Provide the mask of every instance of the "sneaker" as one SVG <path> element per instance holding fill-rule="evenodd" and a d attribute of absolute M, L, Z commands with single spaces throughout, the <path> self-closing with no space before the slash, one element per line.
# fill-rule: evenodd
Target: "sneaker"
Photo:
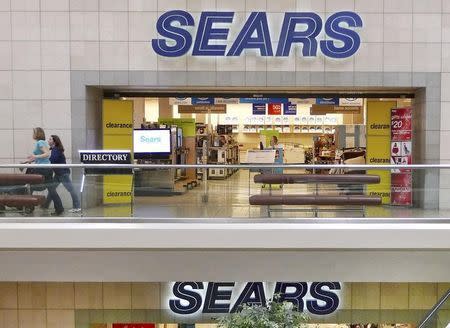
<path fill-rule="evenodd" d="M 70 209 L 69 212 L 72 213 L 77 213 L 81 212 L 81 208 L 72 208 L 74 209 Z"/>
<path fill-rule="evenodd" d="M 49 215 L 54 216 L 62 216 L 64 213 L 64 211 L 60 212 L 53 212 Z"/>

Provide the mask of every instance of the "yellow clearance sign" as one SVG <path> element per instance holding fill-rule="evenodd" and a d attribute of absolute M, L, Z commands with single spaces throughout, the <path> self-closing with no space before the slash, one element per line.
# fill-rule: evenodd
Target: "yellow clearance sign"
<path fill-rule="evenodd" d="M 391 110 L 391 109 L 396 107 L 396 101 L 367 101 L 367 136 L 388 136 L 390 139 Z"/>
<path fill-rule="evenodd" d="M 379 101 L 371 100 L 367 102 L 367 146 L 366 163 L 372 165 L 385 165 L 390 164 L 390 135 L 391 113 L 391 109 L 396 107 L 397 103 L 394 101 Z M 367 173 L 381 176 L 380 177 L 380 184 L 372 185 L 368 185 L 367 190 L 369 195 L 380 196 L 383 204 L 390 204 L 391 176 L 391 172 L 388 170 L 372 170 Z"/>
<path fill-rule="evenodd" d="M 125 135 L 132 136 L 133 126 L 133 102 L 128 100 L 103 100 L 103 135 Z"/>
<path fill-rule="evenodd" d="M 132 151 L 133 139 L 133 102 L 122 100 L 103 100 L 103 149 L 107 150 L 118 149 Z M 103 177 L 103 200 L 104 204 L 130 204 L 132 201 L 132 175 L 108 175 Z"/>

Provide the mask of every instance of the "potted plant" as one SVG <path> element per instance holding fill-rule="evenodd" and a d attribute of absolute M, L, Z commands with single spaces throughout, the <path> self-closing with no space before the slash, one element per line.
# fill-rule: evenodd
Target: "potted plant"
<path fill-rule="evenodd" d="M 218 319 L 218 326 L 222 328 L 304 328 L 306 323 L 310 318 L 305 314 L 297 311 L 292 303 L 288 302 L 279 302 L 275 296 L 274 299 L 267 301 L 267 305 L 244 305 L 240 311 Z"/>

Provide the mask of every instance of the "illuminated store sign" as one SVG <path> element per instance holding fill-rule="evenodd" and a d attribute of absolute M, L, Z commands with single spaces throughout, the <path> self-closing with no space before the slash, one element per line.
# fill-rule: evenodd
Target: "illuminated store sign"
<path fill-rule="evenodd" d="M 191 13 L 180 10 L 174 10 L 165 13 L 159 17 L 156 27 L 159 34 L 158 39 L 152 39 L 152 47 L 157 54 L 167 57 L 178 57 L 187 54 L 193 46 L 192 56 L 241 56 L 245 49 L 255 49 L 263 56 L 289 57 L 294 44 L 302 44 L 302 55 L 306 57 L 317 57 L 319 47 L 323 55 L 330 58 L 349 58 L 358 51 L 361 42 L 360 37 L 355 28 L 361 28 L 363 24 L 361 17 L 354 12 L 346 11 L 334 13 L 324 21 L 318 14 L 310 12 L 289 12 L 285 13 L 282 25 L 277 49 L 273 49 L 271 33 L 266 12 L 251 12 L 231 46 L 227 48 L 227 43 L 234 18 L 236 12 L 222 12 L 208 11 L 202 12 L 197 25 Z M 197 26 L 195 36 L 189 31 L 190 27 Z M 323 37 L 318 37 L 323 29 L 325 33 Z"/>
<path fill-rule="evenodd" d="M 274 283 L 252 282 L 245 283 L 225 282 L 211 282 L 207 283 L 199 282 L 175 282 L 169 292 L 168 301 L 169 308 L 174 314 L 181 315 L 210 314 L 223 314 L 237 312 L 244 304 L 255 305 L 266 305 L 266 299 L 271 298 L 277 294 L 280 302 L 286 301 L 293 303 L 296 308 L 301 312 L 306 311 L 314 315 L 328 315 L 333 313 L 339 308 L 341 285 L 339 282 L 278 282 Z"/>

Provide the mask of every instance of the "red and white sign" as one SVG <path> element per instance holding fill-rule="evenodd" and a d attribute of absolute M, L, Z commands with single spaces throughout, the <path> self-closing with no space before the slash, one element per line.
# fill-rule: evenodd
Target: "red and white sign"
<path fill-rule="evenodd" d="M 412 141 L 412 108 L 399 108 L 397 109 L 392 109 L 391 114 L 391 141 Z"/>
<path fill-rule="evenodd" d="M 391 111 L 391 164 L 398 165 L 408 165 L 412 164 L 412 108 L 398 108 Z M 393 170 L 391 174 L 391 204 L 393 205 L 412 206 L 412 174 L 410 169 L 400 169 L 398 170 Z"/>
<path fill-rule="evenodd" d="M 391 204 L 393 205 L 412 206 L 412 177 L 411 173 L 391 173 Z"/>
<path fill-rule="evenodd" d="M 272 103 L 268 104 L 268 115 L 281 115 L 282 113 L 282 107 L 283 107 L 281 103 Z"/>
<path fill-rule="evenodd" d="M 130 323 L 126 324 L 122 323 L 116 323 L 112 325 L 112 328 L 156 328 L 156 325 L 151 323 Z"/>

